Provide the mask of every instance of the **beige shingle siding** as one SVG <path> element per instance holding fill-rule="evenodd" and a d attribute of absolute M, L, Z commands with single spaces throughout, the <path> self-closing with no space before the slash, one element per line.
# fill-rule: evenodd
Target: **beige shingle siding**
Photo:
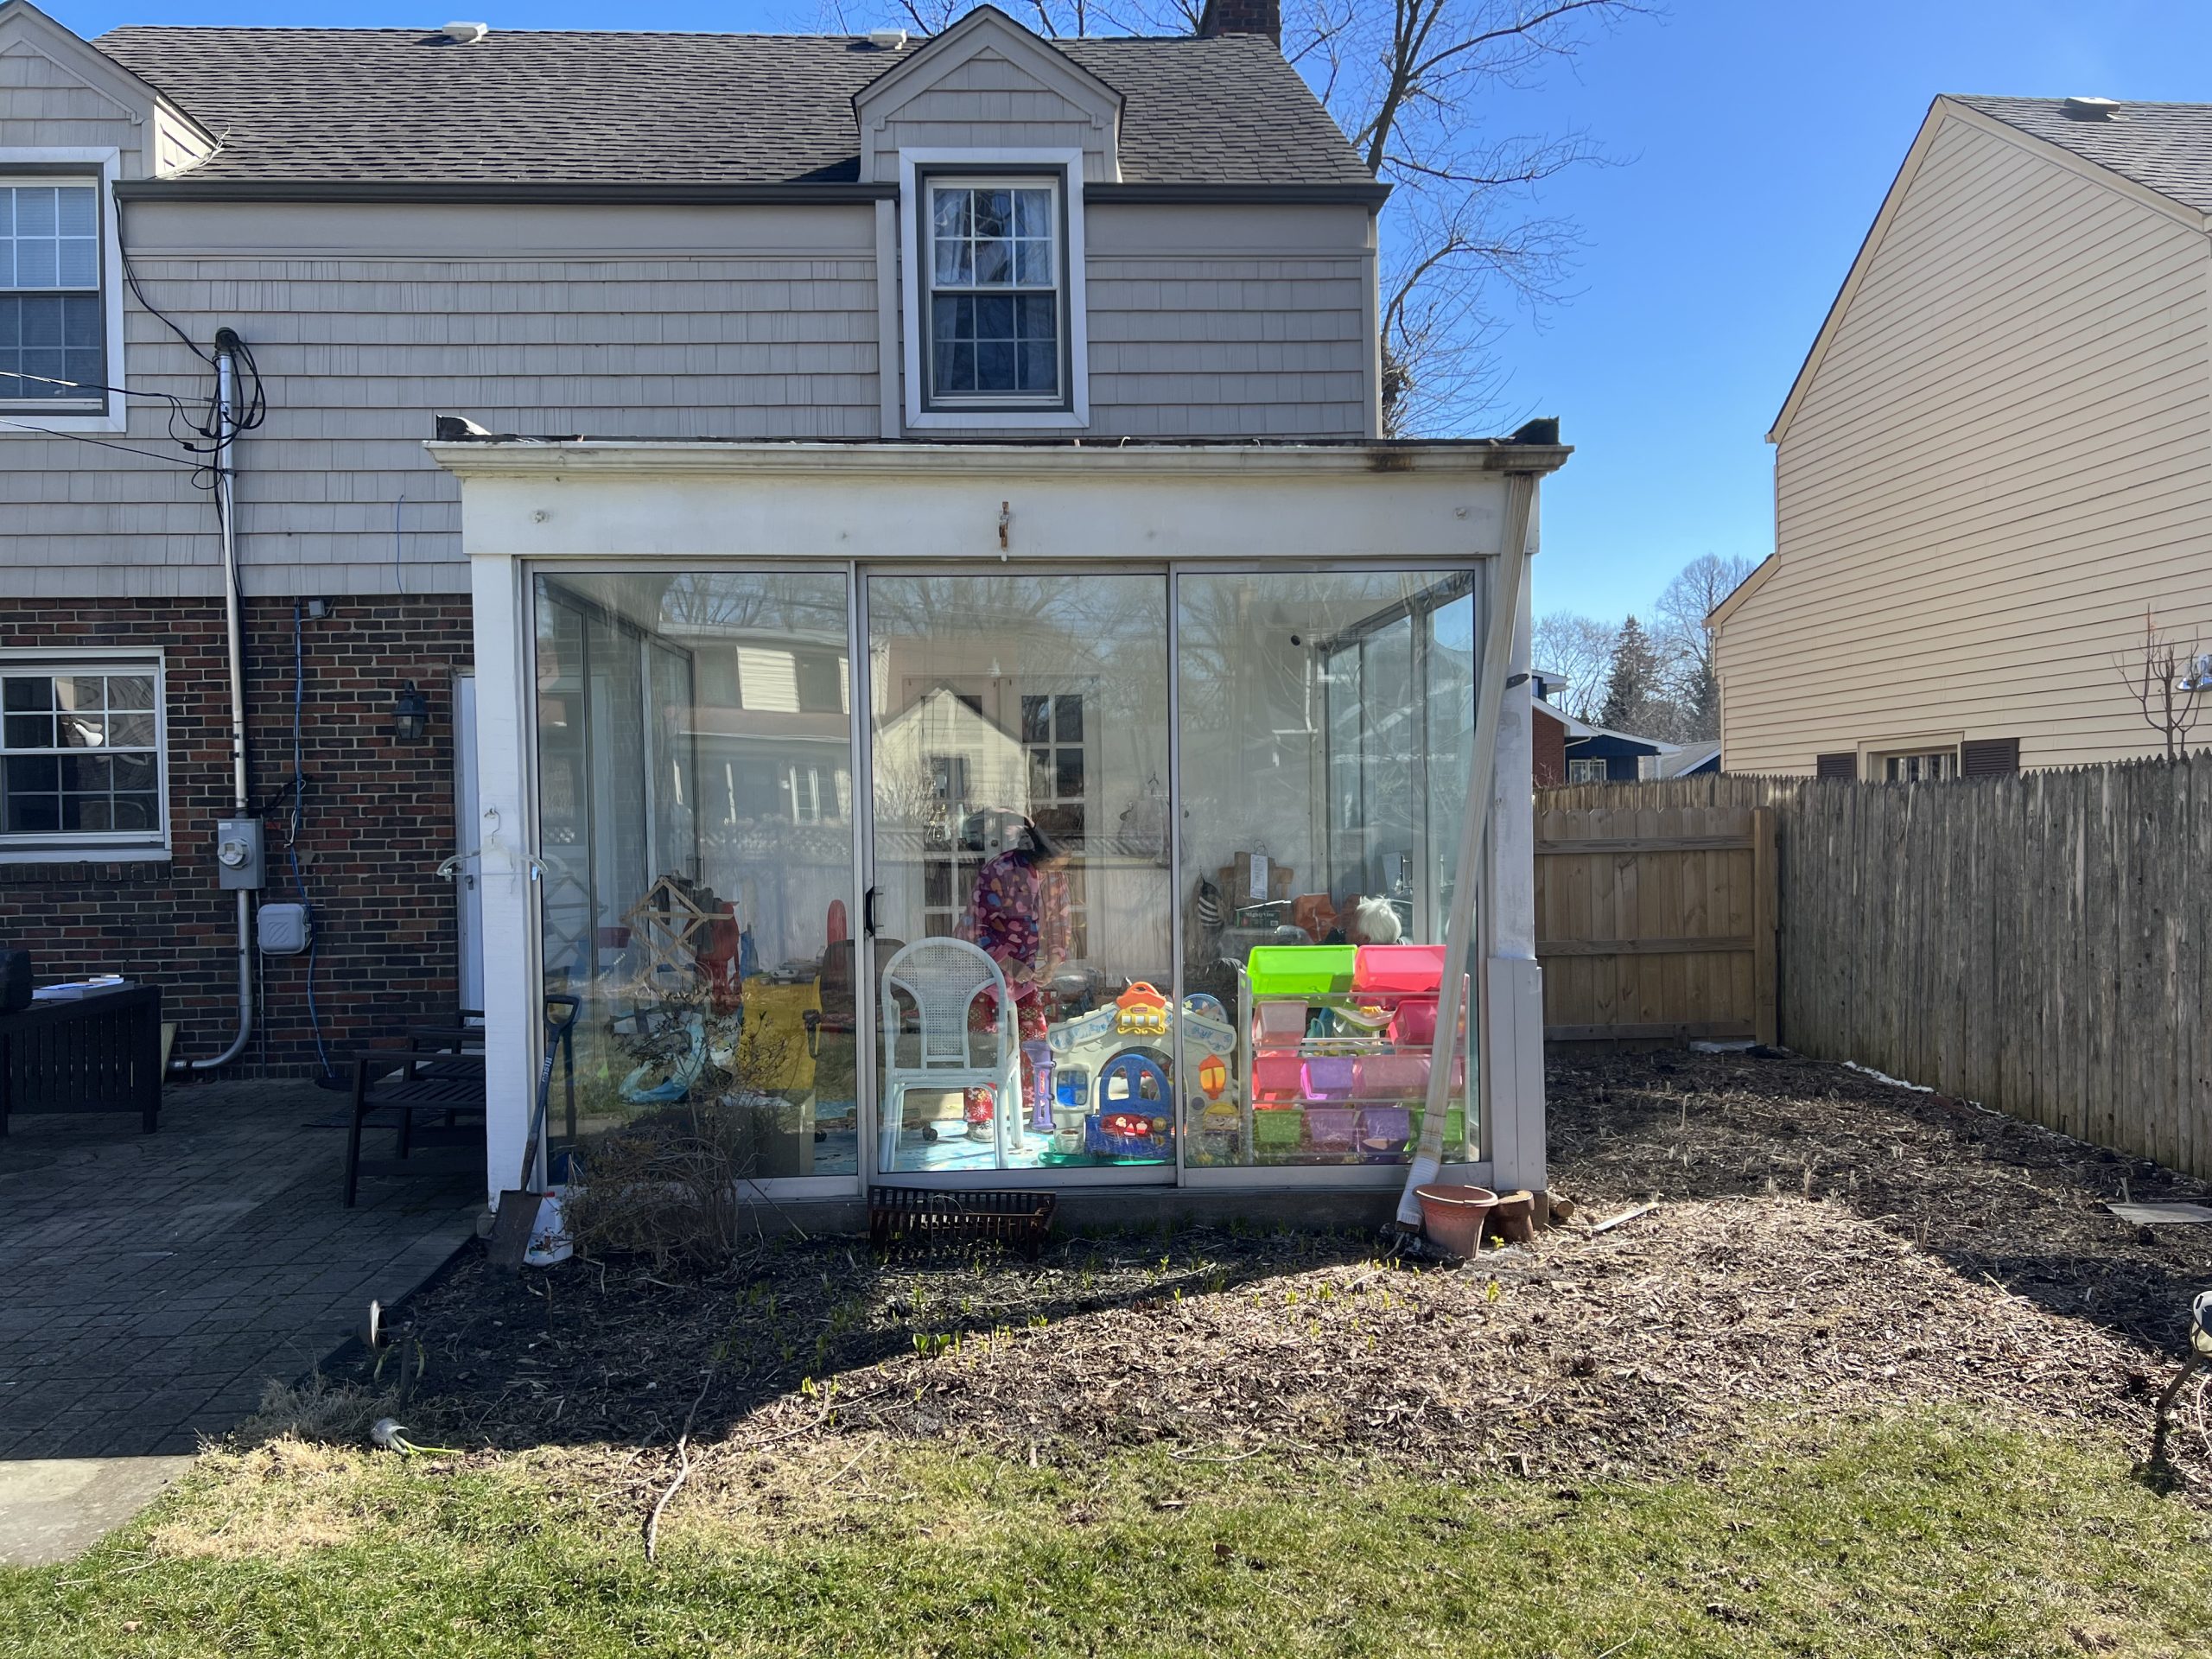
<path fill-rule="evenodd" d="M 2112 660 L 2139 630 L 2145 608 L 2212 640 L 2212 266 L 2203 233 L 2023 139 L 1953 118 L 1940 125 L 1777 450 L 1778 561 L 1775 574 L 1724 626 L 1719 642 L 1729 771 L 1811 772 L 1815 754 L 1923 732 L 2019 737 L 2023 766 L 2073 765 L 2142 753 L 2157 741 L 2120 684 Z"/>
<path fill-rule="evenodd" d="M 867 206 L 775 213 L 774 240 L 784 245 L 810 226 L 825 245 L 819 257 L 780 253 L 471 258 L 385 246 L 354 257 L 299 258 L 267 251 L 219 252 L 232 223 L 246 239 L 270 233 L 265 216 L 202 204 L 132 209 L 137 270 L 149 296 L 199 341 L 229 322 L 251 344 L 269 387 L 269 419 L 241 445 L 238 494 L 250 593 L 464 592 L 455 481 L 422 453 L 437 413 L 461 413 L 494 430 L 655 437 L 872 437 L 879 429 L 873 219 Z M 183 467 L 16 433 L 0 437 L 0 502 L 10 519 L 0 594 L 219 592 L 213 513 Z M 205 404 L 208 373 L 155 318 L 132 305 L 127 319 L 130 385 Z M 421 209 L 423 244 L 442 245 L 457 216 L 485 243 L 557 245 L 562 224 L 601 209 Z M 125 443 L 171 453 L 163 405 L 135 404 Z M 292 209 L 299 235 L 310 241 L 344 239 L 349 209 Z M 718 210 L 696 222 L 715 241 L 747 240 L 746 210 Z M 388 219 L 363 214 L 365 248 L 389 230 Z M 644 221 L 664 238 L 679 226 L 677 216 L 656 213 Z M 401 575 L 394 573 L 393 511 L 401 496 Z"/>
<path fill-rule="evenodd" d="M 0 54 L 0 149 L 35 147 L 115 148 L 122 151 L 121 169 L 125 177 L 140 174 L 141 130 L 129 109 L 47 57 L 20 47 Z"/>
<path fill-rule="evenodd" d="M 1364 291 L 1370 219 L 1363 208 L 1092 206 L 1088 213 L 1090 257 L 1087 271 L 1091 404 L 1094 429 L 1105 435 L 1250 435 L 1356 437 L 1368 435 Z"/>

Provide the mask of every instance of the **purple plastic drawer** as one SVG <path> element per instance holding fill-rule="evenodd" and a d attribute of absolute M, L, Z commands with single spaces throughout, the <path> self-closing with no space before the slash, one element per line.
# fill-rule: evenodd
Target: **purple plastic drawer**
<path fill-rule="evenodd" d="M 1305 1115 L 1308 1139 L 1314 1151 L 1351 1152 L 1358 1141 L 1358 1126 L 1362 1114 L 1356 1109 L 1332 1107 L 1307 1107 Z"/>
<path fill-rule="evenodd" d="M 1361 1109 L 1357 1147 L 1363 1157 L 1380 1161 L 1393 1160 L 1403 1155 L 1411 1137 L 1411 1113 L 1406 1107 L 1368 1107 Z"/>
<path fill-rule="evenodd" d="M 1319 1101 L 1348 1100 L 1353 1097 L 1356 1083 L 1356 1061 L 1349 1057 L 1317 1057 L 1305 1061 L 1304 1093 L 1307 1098 Z"/>

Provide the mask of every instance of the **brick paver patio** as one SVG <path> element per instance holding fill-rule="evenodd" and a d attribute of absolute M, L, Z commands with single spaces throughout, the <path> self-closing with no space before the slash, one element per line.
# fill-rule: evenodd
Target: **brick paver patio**
<path fill-rule="evenodd" d="M 157 1133 L 143 1136 L 127 1116 L 14 1116 L 0 1145 L 0 1459 L 49 1459 L 188 1452 L 252 1412 L 268 1380 L 303 1376 L 357 1328 L 372 1296 L 391 1306 L 437 1269 L 470 1236 L 483 1199 L 481 1160 L 447 1151 L 418 1154 L 447 1172 L 434 1178 L 364 1179 L 359 1208 L 340 1207 L 341 1128 L 308 1126 L 342 1111 L 346 1096 L 303 1084 L 227 1080 L 168 1090 Z"/>

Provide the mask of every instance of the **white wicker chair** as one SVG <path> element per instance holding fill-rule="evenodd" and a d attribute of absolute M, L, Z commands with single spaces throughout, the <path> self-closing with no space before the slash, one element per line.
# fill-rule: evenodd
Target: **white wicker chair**
<path fill-rule="evenodd" d="M 1005 1164 L 1009 1133 L 1019 1147 L 1023 1137 L 1018 1023 L 1012 997 L 997 963 L 976 944 L 946 936 L 915 941 L 898 951 L 883 967 L 880 991 L 881 1019 L 878 1036 L 885 1058 L 879 1168 L 895 1171 L 905 1095 L 909 1087 L 942 1092 L 989 1087 L 994 1092 L 994 1141 L 998 1163 Z M 969 1013 L 976 999 L 987 992 L 995 994 L 997 1012 L 995 1030 L 971 1031 Z M 918 1032 L 903 1031 L 898 999 L 900 992 L 913 1004 Z"/>

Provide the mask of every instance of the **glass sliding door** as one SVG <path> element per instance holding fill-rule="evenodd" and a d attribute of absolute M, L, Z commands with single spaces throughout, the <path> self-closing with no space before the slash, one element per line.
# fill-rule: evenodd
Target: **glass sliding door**
<path fill-rule="evenodd" d="M 853 1176 L 858 1168 L 855 946 L 851 936 L 854 802 L 847 582 L 843 574 L 713 572 L 540 575 L 534 585 L 543 970 L 546 990 L 580 995 L 575 1104 L 556 1092 L 550 1128 L 557 1176 L 569 1157 L 619 1156 L 655 1137 L 712 1132 L 742 1176 Z"/>
<path fill-rule="evenodd" d="M 874 575 L 868 582 L 878 1052 L 878 1167 L 891 1173 L 1147 1165 L 1173 1173 L 1176 1127 L 1167 783 L 1170 775 L 1166 582 L 1163 575 Z"/>
<path fill-rule="evenodd" d="M 1184 1161 L 1190 1166 L 1401 1165 L 1419 1135 L 1436 1021 L 1449 1021 L 1456 1035 L 1445 1141 L 1447 1160 L 1469 1157 L 1472 1071 L 1462 971 L 1446 972 L 1440 948 L 1471 753 L 1475 690 L 1471 571 L 1359 571 L 1180 575 L 1177 580 L 1183 893 L 1179 898 L 1185 995 L 1212 997 L 1230 1015 L 1226 1043 L 1211 1047 L 1185 1032 L 1179 1066 L 1198 1086 L 1185 1094 Z"/>

